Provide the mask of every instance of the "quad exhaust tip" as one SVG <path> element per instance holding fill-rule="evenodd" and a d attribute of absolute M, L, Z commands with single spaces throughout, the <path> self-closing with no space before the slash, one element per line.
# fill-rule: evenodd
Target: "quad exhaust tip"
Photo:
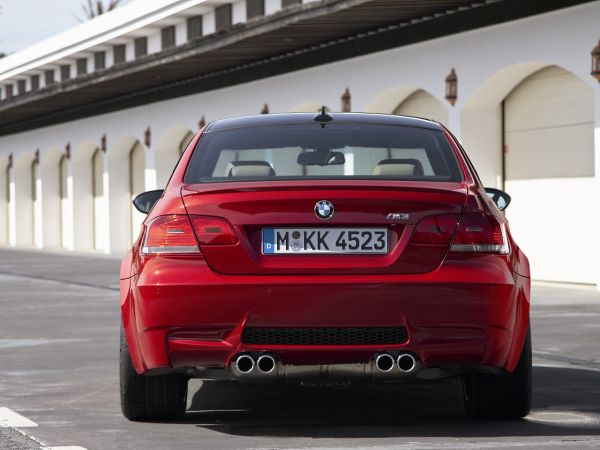
<path fill-rule="evenodd" d="M 239 355 L 235 361 L 235 364 L 238 371 L 243 374 L 247 374 L 253 371 L 255 364 L 254 360 L 251 356 L 247 355 Z"/>
<path fill-rule="evenodd" d="M 397 365 L 399 369 L 403 372 L 410 372 L 414 370 L 417 364 L 416 360 L 411 354 L 407 353 L 403 353 L 398 356 L 397 361 Z"/>
<path fill-rule="evenodd" d="M 375 364 L 377 368 L 380 372 L 390 372 L 394 367 L 395 362 L 393 357 L 390 354 L 384 353 L 380 354 L 376 357 Z"/>
<path fill-rule="evenodd" d="M 271 373 L 275 370 L 276 366 L 276 362 L 274 358 L 270 355 L 261 355 L 258 359 L 256 364 L 259 371 L 265 374 Z"/>

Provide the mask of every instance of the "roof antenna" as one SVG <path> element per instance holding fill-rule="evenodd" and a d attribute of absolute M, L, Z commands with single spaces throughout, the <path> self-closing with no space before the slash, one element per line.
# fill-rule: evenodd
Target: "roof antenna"
<path fill-rule="evenodd" d="M 324 129 L 326 123 L 333 121 L 333 117 L 327 113 L 325 105 L 324 107 L 323 105 L 319 114 L 318 114 L 314 117 L 314 121 L 319 122 Z"/>

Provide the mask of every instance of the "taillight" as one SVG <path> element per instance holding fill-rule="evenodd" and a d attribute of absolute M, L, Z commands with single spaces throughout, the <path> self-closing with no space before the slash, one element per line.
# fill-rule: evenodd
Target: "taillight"
<path fill-rule="evenodd" d="M 144 243 L 142 249 L 142 253 L 146 255 L 153 254 L 200 254 L 198 243 L 194 234 L 191 223 L 186 215 L 171 215 L 167 216 L 160 216 L 154 219 L 147 227 Z"/>
<path fill-rule="evenodd" d="M 231 225 L 227 220 L 216 217 L 202 216 L 191 216 L 191 218 L 197 239 L 201 246 L 214 245 L 231 245 L 237 243 L 237 237 Z"/>
<path fill-rule="evenodd" d="M 413 233 L 411 240 L 413 244 L 428 245 L 449 245 L 457 225 L 458 217 L 452 214 L 443 215 L 429 216 L 422 219 L 417 225 Z"/>
<path fill-rule="evenodd" d="M 468 213 L 463 215 L 460 219 L 457 231 L 450 247 L 450 251 L 456 253 L 483 253 L 506 254 L 509 252 L 509 247 L 506 232 L 506 228 L 504 224 L 499 222 L 493 215 L 484 213 Z"/>

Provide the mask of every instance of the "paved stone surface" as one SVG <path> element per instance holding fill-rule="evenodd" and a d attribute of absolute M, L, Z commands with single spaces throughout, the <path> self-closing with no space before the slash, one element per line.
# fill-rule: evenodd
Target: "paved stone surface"
<path fill-rule="evenodd" d="M 120 415 L 118 392 L 118 335 L 119 321 L 117 279 L 119 261 L 114 258 L 7 250 L 0 250 L 0 407 L 5 406 L 36 422 L 40 426 L 21 430 L 50 446 L 80 446 L 90 449 L 110 449 L 341 448 L 457 448 L 600 448 L 600 370 L 593 369 L 600 359 L 600 294 L 591 288 L 535 285 L 532 318 L 534 350 L 544 358 L 535 358 L 534 379 L 534 411 L 526 420 L 515 422 L 473 421 L 464 418 L 458 380 L 422 382 L 391 388 L 313 389 L 286 389 L 270 386 L 245 386 L 230 382 L 190 382 L 188 415 L 178 423 L 131 423 Z M 0 429 L 0 449 L 27 449 L 41 446 L 10 429 Z"/>
<path fill-rule="evenodd" d="M 37 450 L 40 448 L 40 444 L 36 441 L 19 431 L 11 428 L 6 428 L 0 427 L 0 450 Z"/>

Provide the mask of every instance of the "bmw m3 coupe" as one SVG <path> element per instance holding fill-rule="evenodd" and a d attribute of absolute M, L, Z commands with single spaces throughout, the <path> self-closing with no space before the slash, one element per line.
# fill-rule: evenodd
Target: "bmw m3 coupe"
<path fill-rule="evenodd" d="M 120 364 L 122 414 L 132 420 L 177 418 L 185 413 L 188 378 L 229 379 L 245 383 L 285 383 L 306 386 L 343 386 L 364 383 L 392 384 L 414 379 L 454 376 L 462 378 L 466 413 L 472 417 L 521 418 L 529 413 L 531 393 L 530 281 L 528 260 L 514 240 L 503 212 L 511 198 L 501 190 L 484 188 L 459 141 L 440 123 L 412 117 L 322 112 L 316 115 L 303 113 L 254 116 L 212 121 L 188 145 L 164 190 L 143 193 L 134 200 L 135 207 L 148 214 L 138 238 L 122 263 L 120 276 L 122 321 Z"/>

